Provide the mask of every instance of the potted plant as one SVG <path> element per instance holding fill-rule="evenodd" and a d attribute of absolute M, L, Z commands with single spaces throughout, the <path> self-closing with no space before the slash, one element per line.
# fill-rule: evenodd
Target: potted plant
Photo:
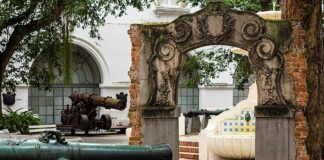
<path fill-rule="evenodd" d="M 8 106 L 10 106 L 14 104 L 15 102 L 15 95 L 17 94 L 10 92 L 6 92 L 8 93 L 4 93 L 2 94 L 3 98 L 3 103 Z"/>

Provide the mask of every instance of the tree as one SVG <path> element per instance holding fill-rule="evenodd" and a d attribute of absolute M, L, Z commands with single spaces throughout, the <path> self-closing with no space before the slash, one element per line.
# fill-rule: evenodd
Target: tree
<path fill-rule="evenodd" d="M 322 21 L 321 1 L 318 0 L 306 1 L 283 0 L 281 5 L 283 18 L 292 22 L 292 33 L 291 37 L 293 37 L 290 47 L 290 54 L 297 58 L 294 62 L 299 63 L 299 79 L 297 78 L 299 84 L 304 81 L 306 82 L 304 87 L 305 91 L 301 86 L 295 85 L 295 88 L 299 89 L 297 92 L 297 105 L 302 114 L 305 115 L 308 128 L 308 130 L 305 130 L 307 136 L 296 137 L 297 155 L 302 158 L 308 155 L 311 160 L 324 160 L 324 79 L 324 64 L 323 41 L 323 37 L 321 19 Z M 306 139 L 306 151 L 302 150 L 303 146 L 302 145 Z M 303 60 L 305 60 L 305 64 L 298 62 Z M 306 99 L 305 103 L 301 103 L 303 99 Z M 298 149 L 302 149 L 299 155 Z M 301 125 L 296 122 L 296 126 Z M 300 123 L 304 123 L 302 120 Z M 296 121 L 299 120 L 295 118 Z"/>
<path fill-rule="evenodd" d="M 125 12 L 128 6 L 141 10 L 149 5 L 152 0 L 129 0 L 125 1 L 107 0 L 18 0 L 0 0 L 0 77 L 1 91 L 3 87 L 12 88 L 17 84 L 17 77 L 20 82 L 29 83 L 34 80 L 37 81 L 49 82 L 53 76 L 50 71 L 54 68 L 60 68 L 58 73 L 69 72 L 69 60 L 71 57 L 71 49 L 69 45 L 69 35 L 76 27 L 84 29 L 89 28 L 89 33 L 92 38 L 101 39 L 100 35 L 97 27 L 105 25 L 105 18 L 109 15 L 118 16 L 122 16 Z M 48 62 L 48 67 L 50 72 L 43 70 L 35 72 L 36 78 L 29 77 L 30 62 L 34 60 L 34 58 L 42 53 L 43 58 Z M 0 115 L 2 112 L 2 108 L 0 105 Z M 64 61 L 61 59 L 67 59 Z"/>

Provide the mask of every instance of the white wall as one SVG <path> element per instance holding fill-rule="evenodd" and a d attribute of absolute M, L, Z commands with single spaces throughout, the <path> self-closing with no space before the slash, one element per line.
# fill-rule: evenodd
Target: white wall
<path fill-rule="evenodd" d="M 224 108 L 228 108 L 233 106 L 233 90 L 234 86 L 230 85 L 226 85 L 222 86 L 215 86 L 199 87 L 199 108 L 202 109 L 211 109 Z"/>

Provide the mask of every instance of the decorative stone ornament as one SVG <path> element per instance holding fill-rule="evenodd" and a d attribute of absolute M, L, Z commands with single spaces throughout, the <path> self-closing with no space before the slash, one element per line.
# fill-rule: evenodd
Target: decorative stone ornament
<path fill-rule="evenodd" d="M 2 94 L 3 98 L 3 103 L 8 106 L 10 106 L 14 104 L 15 102 L 15 96 L 16 94 L 15 93 L 7 92 L 8 93 L 4 93 Z"/>

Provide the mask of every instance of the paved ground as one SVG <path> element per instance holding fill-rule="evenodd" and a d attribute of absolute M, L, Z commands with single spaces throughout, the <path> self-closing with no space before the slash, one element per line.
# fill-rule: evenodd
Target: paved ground
<path fill-rule="evenodd" d="M 84 135 L 85 134 L 81 132 L 77 132 L 75 136 L 68 135 L 64 135 L 65 139 L 69 141 L 73 141 L 90 143 L 94 143 L 113 144 L 128 144 L 128 139 L 125 134 L 118 134 L 114 132 L 103 132 L 99 133 L 91 132 L 90 133 L 88 136 Z M 38 139 L 39 135 L 37 134 L 30 135 L 12 134 L 0 134 L 0 138 L 9 138 L 28 139 Z"/>

